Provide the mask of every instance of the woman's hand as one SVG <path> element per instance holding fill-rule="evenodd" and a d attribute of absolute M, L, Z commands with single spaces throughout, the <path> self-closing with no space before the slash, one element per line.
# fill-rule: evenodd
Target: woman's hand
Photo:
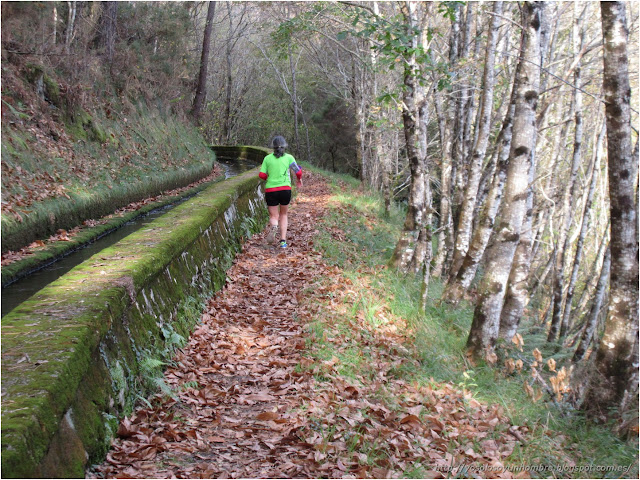
<path fill-rule="evenodd" d="M 302 179 L 297 179 L 297 185 L 298 187 L 302 187 L 303 185 Z"/>

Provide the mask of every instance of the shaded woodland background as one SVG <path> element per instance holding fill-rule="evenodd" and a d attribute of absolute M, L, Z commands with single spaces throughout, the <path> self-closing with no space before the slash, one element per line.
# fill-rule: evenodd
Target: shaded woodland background
<path fill-rule="evenodd" d="M 472 302 L 476 309 L 468 343 L 470 362 L 500 363 L 513 370 L 524 368 L 509 351 L 522 345 L 524 335 L 542 336 L 556 359 L 546 378 L 539 371 L 546 360 L 539 350 L 533 370 L 532 398 L 547 390 L 558 401 L 582 408 L 597 422 L 615 417 L 619 432 L 637 435 L 638 347 L 638 6 L 630 2 L 408 2 L 166 2 L 2 2 L 2 143 L 18 130 L 31 131 L 42 148 L 38 155 L 65 160 L 80 141 L 100 147 L 113 142 L 99 126 L 109 121 L 124 123 L 134 115 L 163 115 L 197 128 L 206 143 L 266 145 L 275 134 L 285 135 L 297 159 L 359 178 L 365 186 L 383 193 L 388 210 L 395 203 L 407 206 L 406 222 L 391 264 L 408 275 L 422 275 L 425 302 L 430 280 L 438 276 L 446 285 L 442 303 Z M 47 179 L 21 169 L 18 155 L 2 145 L 2 215 L 27 215 L 30 205 L 63 195 L 74 175 L 89 183 L 102 181 L 81 167 Z M 123 175 L 119 157 L 110 166 L 112 178 Z"/>

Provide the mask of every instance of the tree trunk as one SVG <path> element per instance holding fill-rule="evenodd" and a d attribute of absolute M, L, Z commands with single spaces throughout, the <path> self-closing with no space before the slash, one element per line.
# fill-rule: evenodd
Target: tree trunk
<path fill-rule="evenodd" d="M 77 2 L 75 1 L 67 1 L 68 9 L 68 16 L 66 32 L 65 39 L 65 50 L 66 54 L 70 54 L 70 49 L 74 34 L 75 23 Z M 108 4 L 115 2 L 107 2 Z M 111 59 L 111 57 L 108 58 Z"/>
<path fill-rule="evenodd" d="M 598 174 L 600 163 L 600 158 L 605 130 L 603 126 L 596 142 L 596 151 L 592 165 L 590 184 L 586 200 L 584 205 L 580 232 L 577 241 L 572 270 L 566 296 L 565 304 L 560 333 L 560 337 L 564 339 L 571 326 L 571 319 L 572 305 L 575 288 L 578 278 L 579 269 L 581 262 L 584 243 L 590 224 L 590 218 L 591 208 L 596 188 Z"/>
<path fill-rule="evenodd" d="M 599 315 L 607 289 L 611 262 L 611 252 L 609 247 L 607 247 L 602 268 L 599 277 L 593 301 L 580 341 L 572 359 L 572 363 L 577 363 L 583 359 L 593 339 L 598 322 Z"/>
<path fill-rule="evenodd" d="M 233 41 L 233 24 L 232 7 L 230 2 L 226 3 L 228 15 L 229 27 L 225 51 L 225 63 L 226 77 L 225 96 L 223 128 L 222 137 L 227 145 L 231 144 L 231 113 L 232 91 L 233 86 L 232 65 Z"/>
<path fill-rule="evenodd" d="M 432 232 L 431 228 L 432 222 L 432 215 L 431 211 L 432 197 L 430 181 L 428 173 L 425 177 L 425 202 L 428 208 L 428 211 L 426 225 L 423 230 L 425 237 L 425 246 L 426 246 L 423 265 L 423 275 L 421 291 L 421 312 L 425 311 L 428 298 L 428 294 L 430 279 L 432 253 Z"/>
<path fill-rule="evenodd" d="M 440 173 L 440 203 L 439 220 L 438 224 L 439 230 L 437 244 L 437 252 L 432 275 L 435 277 L 440 277 L 442 273 L 447 255 L 447 252 L 451 250 L 452 246 L 453 234 L 451 211 L 451 177 L 452 167 L 451 150 L 452 146 L 451 139 L 451 135 L 449 126 L 450 122 L 446 111 L 443 110 L 440 92 L 435 92 L 435 97 L 434 101 L 438 120 L 441 150 L 442 154 L 441 158 Z"/>
<path fill-rule="evenodd" d="M 507 174 L 512 137 L 513 117 L 515 110 L 516 89 L 514 84 L 512 91 L 510 105 L 504 119 L 500 133 L 497 140 L 499 147 L 498 159 L 490 191 L 487 196 L 486 202 L 477 225 L 469 248 L 455 278 L 447 287 L 444 293 L 444 297 L 447 302 L 455 304 L 461 299 L 463 294 L 471 285 L 490 239 L 494 226 L 494 222 L 500 206 Z"/>
<path fill-rule="evenodd" d="M 582 113 L 582 93 L 580 89 L 581 77 L 581 65 L 577 64 L 574 71 L 574 116 L 575 120 L 574 141 L 571 172 L 569 183 L 569 188 L 565 194 L 563 214 L 564 221 L 560 226 L 560 232 L 556 249 L 556 267 L 554 287 L 554 298 L 552 322 L 547 340 L 551 342 L 556 340 L 558 333 L 561 341 L 566 333 L 566 328 L 563 329 L 563 305 L 566 305 L 566 301 L 563 297 L 563 292 L 565 281 L 564 275 L 565 263 L 569 248 L 569 231 L 573 218 L 573 211 L 576 207 L 575 196 L 578 170 L 580 166 L 582 153 L 583 122 Z M 573 32 L 574 56 L 580 51 L 584 42 L 584 31 L 580 32 L 581 20 L 579 17 L 575 19 Z M 576 11 L 579 4 L 574 4 Z"/>
<path fill-rule="evenodd" d="M 53 44 L 56 45 L 57 43 L 57 31 L 58 17 L 58 13 L 57 8 L 55 4 L 53 4 L 53 32 L 52 36 L 53 40 Z"/>
<path fill-rule="evenodd" d="M 472 232 L 473 216 L 482 171 L 482 167 L 488 144 L 490 131 L 493 100 L 493 93 L 495 81 L 494 69 L 495 57 L 495 49 L 502 10 L 502 1 L 495 1 L 493 5 L 493 14 L 490 22 L 485 56 L 481 104 L 478 115 L 477 136 L 472 152 L 467 178 L 467 182 L 458 222 L 454 254 L 449 278 L 454 279 L 468 250 Z"/>
<path fill-rule="evenodd" d="M 584 312 L 589 301 L 592 297 L 595 290 L 598 276 L 597 274 L 601 269 L 605 251 L 609 244 L 609 225 L 607 223 L 604 234 L 601 235 L 597 252 L 596 257 L 590 269 L 582 292 L 576 309 L 581 316 Z"/>
<path fill-rule="evenodd" d="M 391 185 L 391 160 L 389 155 L 387 145 L 382 137 L 386 130 L 379 123 L 384 114 L 381 107 L 376 113 L 373 113 L 375 126 L 372 133 L 375 153 L 373 161 L 378 163 L 381 168 L 381 179 L 385 216 L 389 217 L 391 213 L 392 196 Z M 378 98 L 378 75 L 377 71 L 378 59 L 378 54 L 371 39 L 368 44 L 372 69 L 373 98 Z M 374 15 L 379 16 L 379 6 L 377 1 L 373 1 L 373 5 Z"/>
<path fill-rule="evenodd" d="M 528 288 L 528 281 L 531 263 L 532 243 L 532 226 L 534 197 L 533 184 L 535 176 L 535 151 L 533 151 L 529 177 L 529 190 L 527 195 L 525 220 L 521 231 L 520 238 L 515 254 L 509 277 L 507 290 L 500 320 L 499 337 L 510 340 L 514 337 L 525 309 L 529 301 Z"/>
<path fill-rule="evenodd" d="M 461 100 L 458 93 L 454 94 L 450 92 L 444 105 L 441 99 L 441 93 L 435 92 L 435 104 L 439 125 L 440 141 L 442 156 L 441 164 L 440 211 L 438 243 L 438 249 L 432 274 L 435 278 L 442 276 L 444 270 L 446 276 L 452 260 L 455 235 L 453 226 L 452 205 L 458 159 L 453 159 L 459 143 L 454 137 L 458 138 Z M 453 14 L 449 39 L 449 64 L 453 70 L 460 57 L 461 30 L 461 6 L 457 4 L 452 4 Z"/>
<path fill-rule="evenodd" d="M 563 202 L 562 217 L 559 228 L 559 234 L 556 243 L 555 252 L 555 267 L 553 297 L 554 298 L 552 320 L 547 340 L 549 342 L 555 341 L 559 333 L 562 320 L 565 280 L 564 272 L 566 259 L 565 258 L 569 248 L 569 231 L 573 218 L 573 210 L 575 206 L 577 175 L 581 160 L 580 153 L 580 143 L 574 143 L 574 148 L 569 183 L 569 188 L 565 190 Z M 576 113 L 576 137 L 582 136 L 582 128 L 581 113 L 578 117 L 577 112 L 580 111 L 579 104 L 581 96 L 578 91 L 574 90 L 575 105 Z"/>
<path fill-rule="evenodd" d="M 502 305 L 514 255 L 519 241 L 522 225 L 526 211 L 528 181 L 536 134 L 535 115 L 540 77 L 540 33 L 545 2 L 526 2 L 523 6 L 523 34 L 519 72 L 516 79 L 517 89 L 512 140 L 502 216 L 492 243 L 487 253 L 487 262 L 486 271 L 479 288 L 480 296 L 475 311 L 467 346 L 472 354 L 478 357 L 492 350 L 498 335 Z"/>
<path fill-rule="evenodd" d="M 424 185 L 423 189 L 424 195 L 423 203 L 424 205 L 425 217 L 423 227 L 419 234 L 414 254 L 409 267 L 409 271 L 416 274 L 421 271 L 423 263 L 428 254 L 427 250 L 431 250 L 431 214 L 432 204 L 430 180 L 426 165 L 428 142 L 428 134 L 427 130 L 428 122 L 428 106 L 425 98 L 423 99 L 418 108 L 418 114 L 419 122 L 417 135 L 420 158 L 424 164 Z M 431 254 L 429 254 L 429 263 L 431 259 Z M 422 91 L 420 95 L 425 95 Z M 426 268 L 430 268 L 429 264 Z"/>
<path fill-rule="evenodd" d="M 464 69 L 459 74 L 460 79 L 454 86 L 455 109 L 451 148 L 452 168 L 451 206 L 452 224 L 457 226 L 466 178 L 466 167 L 467 153 L 465 147 L 467 139 L 465 135 L 468 131 L 467 124 L 468 115 L 466 109 L 469 105 L 470 86 L 464 77 L 463 79 Z M 462 60 L 469 61 L 469 49 L 470 25 L 472 5 L 467 3 L 467 14 L 463 25 L 464 29 L 461 34 L 461 38 L 457 47 L 456 65 Z M 448 272 L 453 256 L 453 249 L 447 255 L 446 263 Z M 452 232 L 455 244 L 455 228 Z M 455 21 L 460 22 L 458 16 Z M 458 15 L 462 17 L 462 11 Z"/>
<path fill-rule="evenodd" d="M 606 416 L 612 407 L 620 407 L 629 395 L 635 395 L 638 388 L 638 357 L 637 346 L 638 324 L 638 258 L 637 215 L 635 197 L 635 185 L 639 159 L 632 157 L 630 118 L 630 91 L 628 69 L 627 44 L 628 33 L 624 2 L 601 2 L 601 9 L 604 46 L 604 74 L 603 87 L 605 96 L 611 229 L 611 266 L 610 299 L 605 329 L 595 361 L 596 370 L 592 377 L 587 391 L 583 408 L 592 416 Z M 619 416 L 625 412 L 618 411 Z"/>
<path fill-rule="evenodd" d="M 423 155 L 423 150 L 420 145 L 420 122 L 426 122 L 426 118 L 420 118 L 426 112 L 424 90 L 418 80 L 418 66 L 415 52 L 418 46 L 418 35 L 412 35 L 412 53 L 407 56 L 404 71 L 403 106 L 402 115 L 406 146 L 410 169 L 411 181 L 407 213 L 401 234 L 390 261 L 391 266 L 403 272 L 407 272 L 411 263 L 420 231 L 424 228 L 426 220 L 425 201 L 425 190 L 426 160 Z M 417 27 L 416 4 L 406 1 L 401 8 L 407 27 L 411 33 Z"/>
<path fill-rule="evenodd" d="M 105 1 L 104 23 L 106 55 L 108 63 L 111 65 L 115 51 L 116 28 L 117 24 L 117 14 L 118 2 L 114 1 Z"/>
<path fill-rule="evenodd" d="M 531 283 L 529 290 L 532 298 L 536 295 L 538 288 L 544 284 L 549 273 L 554 263 L 554 258 L 552 254 L 548 260 L 545 267 L 540 275 L 535 277 Z"/>
<path fill-rule="evenodd" d="M 210 45 L 210 39 L 211 35 L 216 2 L 210 1 L 208 5 L 207 17 L 204 32 L 203 44 L 200 64 L 200 68 L 195 96 L 191 112 L 191 114 L 196 123 L 199 123 L 206 95 L 206 87 Z"/>
<path fill-rule="evenodd" d="M 365 168 L 363 151 L 365 123 L 364 116 L 364 108 L 362 98 L 362 96 L 359 91 L 357 77 L 356 64 L 355 59 L 352 58 L 351 65 L 351 94 L 354 111 L 354 116 L 356 121 L 357 127 L 355 131 L 355 136 L 356 162 L 358 166 L 358 177 L 361 182 L 364 182 L 365 178 Z"/>
<path fill-rule="evenodd" d="M 296 154 L 298 157 L 300 154 L 299 129 L 299 101 L 297 93 L 297 74 L 296 63 L 294 62 L 292 49 L 290 44 L 288 47 L 288 54 L 290 66 L 292 83 L 292 88 L 291 92 L 293 105 L 294 121 L 294 131 Z"/>
<path fill-rule="evenodd" d="M 537 222 L 536 230 L 543 233 L 548 225 L 550 233 L 550 243 L 555 244 L 554 235 L 553 223 L 555 216 L 557 197 L 558 199 L 558 178 L 561 174 L 560 169 L 560 159 L 564 154 L 564 147 L 568 133 L 568 121 L 563 121 L 564 117 L 562 105 L 557 107 L 559 117 L 556 122 L 561 123 L 561 127 L 556 130 L 552 147 L 552 154 L 550 162 L 546 169 L 549 173 L 544 184 L 544 187 L 540 187 L 542 196 L 547 200 L 550 208 L 545 208 L 544 205 L 538 206 L 542 211 L 538 214 L 541 221 Z M 536 241 L 533 248 L 534 252 L 534 260 L 537 259 L 540 244 L 539 241 L 540 235 L 536 234 Z"/>

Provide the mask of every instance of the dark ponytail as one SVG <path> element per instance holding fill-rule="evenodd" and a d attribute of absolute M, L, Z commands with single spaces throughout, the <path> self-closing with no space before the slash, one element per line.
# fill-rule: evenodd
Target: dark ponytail
<path fill-rule="evenodd" d="M 288 146 L 286 141 L 284 137 L 280 136 L 277 136 L 272 139 L 271 146 L 274 150 L 274 156 L 278 158 L 283 156 L 285 148 Z"/>

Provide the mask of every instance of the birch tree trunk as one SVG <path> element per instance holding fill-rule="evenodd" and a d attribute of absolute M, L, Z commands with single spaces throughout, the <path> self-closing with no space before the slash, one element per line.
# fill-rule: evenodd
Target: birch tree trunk
<path fill-rule="evenodd" d="M 592 342 L 597 325 L 600 312 L 606 292 L 608 286 L 611 261 L 611 252 L 609 247 L 607 247 L 603 263 L 596 288 L 592 305 L 588 315 L 586 324 L 580 339 L 578 346 L 575 351 L 572 361 L 574 363 L 581 361 L 585 356 L 587 350 Z"/>
<path fill-rule="evenodd" d="M 560 232 L 556 248 L 556 268 L 554 282 L 554 297 L 552 321 L 547 341 L 551 342 L 556 340 L 556 336 L 560 333 L 560 339 L 564 338 L 563 334 L 567 331 L 562 329 L 564 297 L 563 292 L 565 281 L 564 273 L 566 257 L 569 249 L 569 231 L 573 218 L 573 212 L 576 203 L 575 196 L 578 170 L 581 162 L 583 129 L 582 106 L 582 93 L 580 88 L 581 78 L 581 67 L 578 62 L 574 70 L 574 115 L 575 121 L 574 142 L 571 171 L 569 186 L 564 198 L 563 221 L 560 226 Z M 580 51 L 584 42 L 584 31 L 580 32 L 581 28 L 581 18 L 577 17 L 574 23 L 573 36 L 574 56 Z M 578 4 L 574 4 L 577 12 Z"/>
<path fill-rule="evenodd" d="M 529 289 L 531 297 L 535 297 L 536 294 L 539 287 L 545 284 L 546 279 L 554 263 L 554 258 L 552 254 L 548 260 L 542 272 L 539 276 L 534 275 L 533 280 Z"/>
<path fill-rule="evenodd" d="M 452 148 L 451 119 L 449 113 L 449 101 L 443 104 L 441 92 L 434 92 L 434 101 L 438 122 L 441 151 L 440 180 L 440 195 L 439 226 L 437 245 L 437 251 L 432 274 L 435 278 L 441 276 L 447 257 L 447 253 L 451 251 L 453 244 L 453 229 L 451 212 L 452 168 L 452 160 L 451 156 Z M 450 58 L 457 56 L 457 38 L 454 34 L 456 22 L 453 22 L 450 43 Z"/>
<path fill-rule="evenodd" d="M 605 251 L 609 244 L 609 223 L 607 223 L 605 231 L 601 236 L 595 259 L 593 262 L 589 271 L 585 285 L 581 293 L 576 309 L 579 315 L 583 315 L 586 310 L 587 305 L 594 294 L 598 277 L 599 277 L 598 272 L 600 272 L 602 267 Z"/>
<path fill-rule="evenodd" d="M 53 44 L 56 45 L 57 43 L 57 31 L 58 17 L 58 13 L 56 5 L 54 3 L 53 8 L 53 34 L 52 32 Z"/>
<path fill-rule="evenodd" d="M 206 84 L 209 59 L 210 41 L 216 2 L 210 1 L 208 5 L 207 17 L 205 25 L 203 42 L 198 80 L 193 105 L 191 110 L 191 114 L 195 121 L 199 123 L 206 95 Z"/>
<path fill-rule="evenodd" d="M 356 157 L 356 162 L 358 166 L 358 175 L 361 182 L 365 182 L 365 166 L 363 150 L 364 151 L 365 122 L 364 111 L 364 103 L 358 84 L 355 58 L 351 60 L 351 94 L 357 128 L 355 131 Z"/>
<path fill-rule="evenodd" d="M 568 286 L 565 303 L 560 332 L 560 337 L 564 339 L 571 326 L 571 319 L 572 305 L 575 288 L 578 278 L 579 269 L 581 262 L 584 244 L 590 224 L 590 214 L 596 187 L 603 141 L 605 130 L 603 125 L 596 142 L 596 152 L 592 164 L 589 187 L 583 210 L 580 232 L 577 240 L 572 269 Z"/>
<path fill-rule="evenodd" d="M 74 34 L 75 25 L 76 11 L 77 1 L 67 1 L 68 9 L 68 15 L 66 32 L 65 37 L 65 53 L 70 55 L 70 49 Z M 111 3 L 110 1 L 106 3 Z"/>
<path fill-rule="evenodd" d="M 419 140 L 420 122 L 427 119 L 420 119 L 420 113 L 424 111 L 422 103 L 426 101 L 423 90 L 418 81 L 419 68 L 415 53 L 418 47 L 418 36 L 413 34 L 411 41 L 411 53 L 405 58 L 403 98 L 403 109 L 402 114 L 406 148 L 409 162 L 411 179 L 407 213 L 401 234 L 390 261 L 391 266 L 403 272 L 407 272 L 413 257 L 419 234 L 425 224 L 426 219 L 425 204 L 425 185 L 426 163 L 421 150 Z M 402 6 L 401 10 L 409 30 L 414 32 L 417 27 L 416 3 L 405 2 Z"/>
<path fill-rule="evenodd" d="M 391 161 L 389 152 L 387 146 L 383 140 L 383 134 L 384 130 L 379 121 L 383 115 L 382 108 L 374 114 L 375 122 L 377 126 L 373 133 L 375 152 L 374 158 L 379 162 L 382 172 L 382 191 L 384 199 L 385 211 L 385 215 L 390 217 L 391 211 L 392 196 L 391 185 Z M 378 75 L 377 71 L 378 59 L 378 54 L 371 39 L 368 44 L 370 55 L 370 60 L 372 67 L 373 99 L 378 97 Z M 378 2 L 374 0 L 373 5 L 373 10 L 376 17 L 380 14 Z"/>
<path fill-rule="evenodd" d="M 473 213 L 475 208 L 479 185 L 482 172 L 482 167 L 488 144 L 490 131 L 495 79 L 494 71 L 495 57 L 495 50 L 502 11 L 502 1 L 495 1 L 493 5 L 493 13 L 489 27 L 484 66 L 482 94 L 477 127 L 477 137 L 473 147 L 467 178 L 467 182 L 459 218 L 452 264 L 450 271 L 450 279 L 454 279 L 468 250 L 471 237 L 473 222 Z"/>
<path fill-rule="evenodd" d="M 409 267 L 409 271 L 417 274 L 421 269 L 426 258 L 427 260 L 426 270 L 430 270 L 431 252 L 431 240 L 432 236 L 431 231 L 431 191 L 430 180 L 426 165 L 428 137 L 427 133 L 428 117 L 428 108 L 426 100 L 420 103 L 418 111 L 419 118 L 418 137 L 418 141 L 420 156 L 424 164 L 424 185 L 423 189 L 424 195 L 423 204 L 424 202 L 425 217 L 423 227 L 419 233 L 414 254 Z M 427 282 L 426 288 L 423 281 L 423 290 L 428 287 L 428 282 L 429 274 L 427 271 L 425 278 Z"/>
<path fill-rule="evenodd" d="M 607 143 L 611 228 L 611 266 L 610 299 L 604 333 L 599 346 L 595 363 L 596 369 L 588 387 L 583 407 L 591 416 L 607 416 L 611 407 L 619 407 L 635 395 L 638 389 L 638 355 L 637 346 L 638 324 L 638 258 L 637 215 L 635 197 L 635 185 L 638 167 L 638 159 L 632 156 L 630 117 L 630 90 L 628 70 L 627 43 L 628 34 L 624 2 L 601 2 L 601 10 L 604 45 L 604 76 L 603 85 L 606 105 Z"/>
<path fill-rule="evenodd" d="M 479 287 L 480 296 L 475 311 L 467 346 L 473 356 L 479 357 L 492 351 L 498 335 L 502 306 L 513 259 L 519 240 L 526 209 L 528 181 L 536 134 L 535 115 L 540 77 L 540 34 L 543 21 L 544 2 L 525 2 L 522 9 L 523 33 L 519 72 L 516 80 L 517 88 L 512 141 L 505 191 L 505 196 L 501 219 L 487 254 L 486 272 Z"/>
<path fill-rule="evenodd" d="M 457 225 L 461 207 L 467 171 L 467 150 L 468 134 L 470 130 L 468 123 L 470 117 L 468 109 L 472 106 L 470 99 L 472 92 L 464 69 L 460 64 L 460 60 L 471 61 L 469 56 L 471 41 L 471 23 L 473 19 L 473 3 L 466 3 L 466 16 L 462 26 L 460 43 L 457 50 L 456 66 L 459 70 L 458 75 L 460 79 L 454 86 L 456 92 L 455 97 L 455 116 L 452 143 L 452 179 L 451 208 L 453 225 Z M 448 253 L 446 262 L 450 268 L 453 256 L 453 250 Z M 459 12 L 460 18 L 463 12 Z M 453 234 L 457 234 L 454 229 Z"/>
<path fill-rule="evenodd" d="M 526 212 L 520 236 L 520 240 L 516 249 L 509 277 L 507 290 L 501 314 L 499 333 L 499 337 L 510 341 L 515 335 L 526 306 L 529 302 L 528 281 L 531 263 L 532 243 L 532 229 L 534 194 L 533 183 L 535 176 L 535 152 L 533 150 L 529 176 L 529 184 L 526 205 Z"/>
<path fill-rule="evenodd" d="M 425 237 L 425 252 L 423 266 L 423 276 L 421 290 L 421 312 L 425 311 L 428 298 L 431 270 L 431 262 L 433 254 L 432 249 L 432 233 L 431 229 L 432 221 L 432 215 L 431 211 L 432 197 L 431 183 L 428 173 L 425 177 L 425 203 L 427 206 L 428 210 L 425 228 L 423 230 Z"/>
<path fill-rule="evenodd" d="M 227 40 L 225 48 L 225 64 L 226 76 L 224 114 L 222 137 L 226 144 L 230 144 L 231 118 L 231 108 L 233 81 L 232 70 L 233 36 L 233 24 L 232 7 L 230 2 L 226 2 L 229 25 L 229 28 L 227 36 Z"/>
<path fill-rule="evenodd" d="M 496 169 L 490 191 L 487 196 L 486 202 L 477 225 L 469 248 L 455 278 L 447 287 L 443 295 L 447 303 L 457 304 L 472 283 L 491 236 L 498 211 L 501 204 L 507 173 L 512 136 L 513 116 L 515 109 L 515 103 L 512 103 L 503 121 L 503 126 L 498 138 L 498 143 L 500 147 Z M 515 102 L 515 88 L 512 94 L 513 101 Z"/>
<path fill-rule="evenodd" d="M 436 92 L 434 101 L 438 120 L 441 150 L 442 154 L 440 173 L 440 201 L 438 247 L 432 275 L 439 278 L 450 264 L 453 252 L 454 236 L 452 209 L 453 180 L 456 176 L 456 171 L 454 167 L 453 154 L 455 148 L 453 138 L 458 115 L 457 103 L 450 93 L 443 103 L 441 92 Z M 459 56 L 460 32 L 460 5 L 454 4 L 449 40 L 449 60 L 450 68 L 454 68 Z"/>

